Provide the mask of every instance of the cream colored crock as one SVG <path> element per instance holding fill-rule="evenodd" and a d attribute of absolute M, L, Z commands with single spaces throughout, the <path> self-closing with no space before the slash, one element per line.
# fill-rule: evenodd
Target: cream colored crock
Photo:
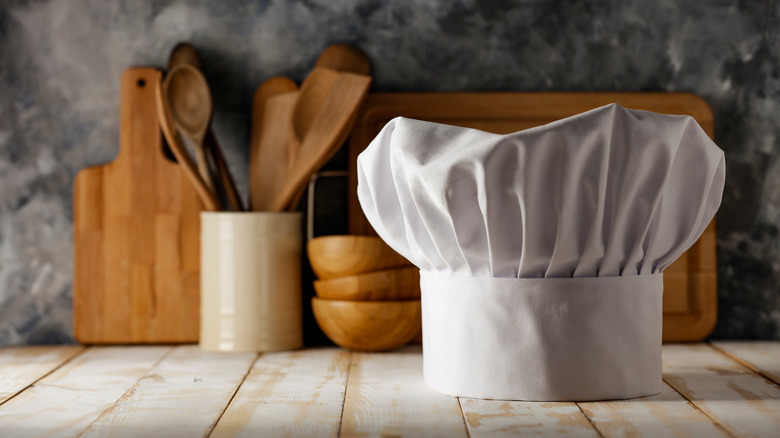
<path fill-rule="evenodd" d="M 262 352 L 302 348 L 301 265 L 301 213 L 241 212 L 201 212 L 201 313 L 200 346 L 206 350 L 236 352 Z"/>

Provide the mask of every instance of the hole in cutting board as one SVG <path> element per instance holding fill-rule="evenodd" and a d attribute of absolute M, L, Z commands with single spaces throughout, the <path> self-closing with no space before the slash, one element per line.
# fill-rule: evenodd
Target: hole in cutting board
<path fill-rule="evenodd" d="M 138 87 L 144 87 L 146 83 L 146 81 L 142 78 L 140 79 L 138 79 L 137 82 Z"/>

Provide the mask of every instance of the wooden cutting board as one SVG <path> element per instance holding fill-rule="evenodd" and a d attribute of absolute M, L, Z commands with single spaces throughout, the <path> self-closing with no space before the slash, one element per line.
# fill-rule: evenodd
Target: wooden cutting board
<path fill-rule="evenodd" d="M 709 135 L 713 137 L 713 116 L 709 105 L 698 96 L 686 93 L 561 93 L 371 93 L 364 103 L 349 142 L 349 228 L 351 234 L 376 235 L 363 214 L 357 199 L 357 177 L 356 162 L 357 156 L 392 118 L 400 116 L 479 129 L 500 134 L 504 134 L 541 125 L 611 103 L 616 102 L 626 107 L 671 114 L 685 114 L 693 116 Z M 682 257 L 664 271 L 664 304 L 663 341 L 694 341 L 703 339 L 714 329 L 717 313 L 717 280 L 715 224 L 714 220 L 700 238 Z"/>
<path fill-rule="evenodd" d="M 83 343 L 142 343 L 197 342 L 199 330 L 199 213 L 203 206 L 177 164 L 164 157 L 162 138 L 156 115 L 154 83 L 162 73 L 155 68 L 130 68 L 121 77 L 119 154 L 113 162 L 79 171 L 74 184 L 74 326 L 76 339 Z"/>

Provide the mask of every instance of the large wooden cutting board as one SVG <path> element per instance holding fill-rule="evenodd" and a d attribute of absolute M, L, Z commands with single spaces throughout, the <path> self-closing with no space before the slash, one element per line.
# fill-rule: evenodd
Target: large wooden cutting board
<path fill-rule="evenodd" d="M 185 180 L 179 166 L 165 157 L 155 106 L 154 84 L 162 72 L 153 68 L 130 68 L 121 77 L 119 154 L 113 162 L 79 171 L 74 184 L 74 324 L 76 340 L 83 343 L 122 343 L 197 342 L 199 330 L 199 212 L 202 206 L 193 188 Z"/>
<path fill-rule="evenodd" d="M 712 138 L 713 132 L 713 116 L 709 105 L 697 95 L 684 93 L 563 93 L 371 93 L 364 103 L 349 142 L 349 228 L 351 234 L 375 234 L 362 212 L 357 199 L 356 157 L 392 118 L 399 116 L 480 129 L 500 134 L 504 134 L 544 124 L 611 103 L 616 102 L 628 108 L 648 110 L 662 113 L 691 115 Z M 664 304 L 663 341 L 692 341 L 704 339 L 714 328 L 717 312 L 716 234 L 714 220 L 700 238 L 680 259 L 664 271 Z"/>

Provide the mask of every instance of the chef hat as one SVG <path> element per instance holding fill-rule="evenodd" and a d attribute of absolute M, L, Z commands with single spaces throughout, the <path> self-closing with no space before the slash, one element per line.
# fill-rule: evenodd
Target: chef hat
<path fill-rule="evenodd" d="M 392 119 L 358 158 L 358 196 L 366 217 L 383 240 L 421 269 L 424 369 L 426 383 L 441 392 L 456 396 L 525 400 L 589 400 L 629 398 L 659 393 L 661 385 L 662 271 L 694 243 L 712 219 L 720 203 L 725 177 L 724 155 L 692 118 L 626 109 L 615 103 L 546 125 L 506 135 L 403 118 Z"/>

